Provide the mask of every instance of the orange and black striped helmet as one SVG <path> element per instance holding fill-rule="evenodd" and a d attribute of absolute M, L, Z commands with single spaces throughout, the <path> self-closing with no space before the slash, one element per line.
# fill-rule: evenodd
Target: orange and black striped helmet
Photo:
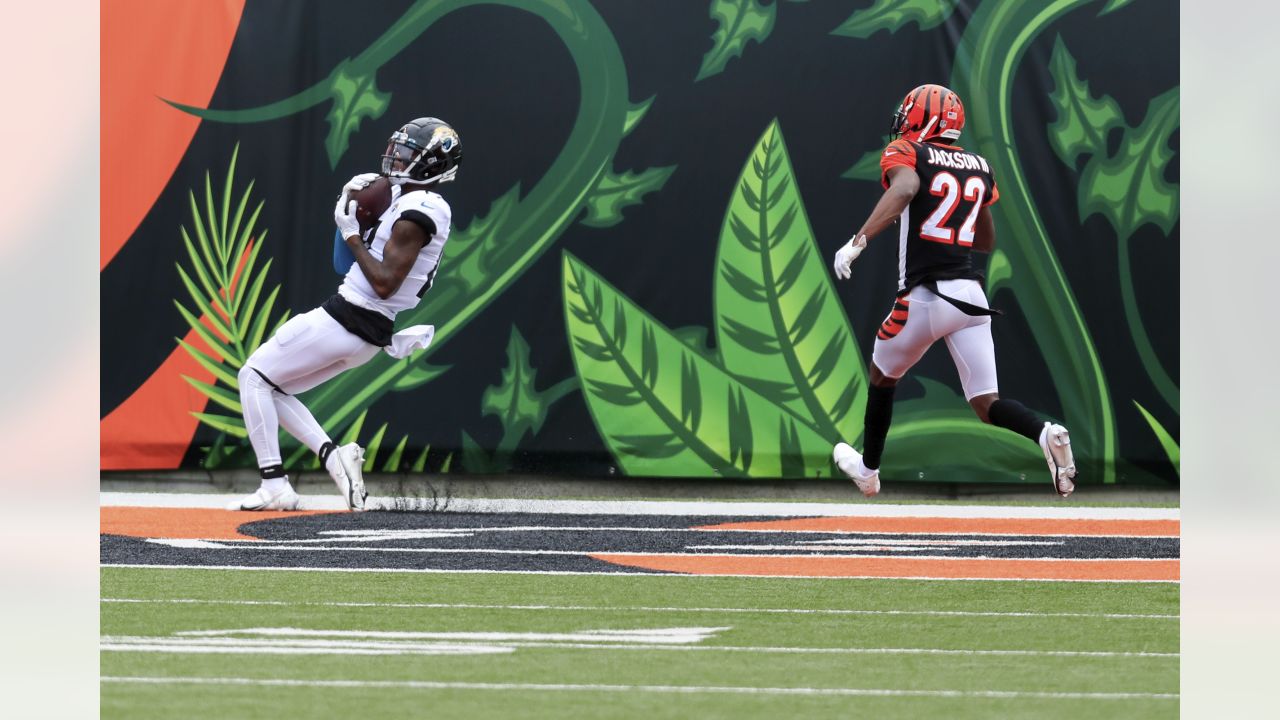
<path fill-rule="evenodd" d="M 904 99 L 894 116 L 891 132 L 895 137 L 903 137 L 920 143 L 937 137 L 953 140 L 959 137 L 965 122 L 965 110 L 958 95 L 944 86 L 933 84 L 926 84 L 913 89 Z"/>

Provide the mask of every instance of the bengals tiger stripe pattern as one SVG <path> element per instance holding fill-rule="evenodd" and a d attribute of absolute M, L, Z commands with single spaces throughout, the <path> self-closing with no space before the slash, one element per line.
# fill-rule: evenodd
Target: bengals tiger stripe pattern
<path fill-rule="evenodd" d="M 904 328 L 908 318 L 910 299 L 904 294 L 896 298 L 893 308 L 880 327 L 877 333 L 877 338 L 884 340 L 892 339 Z"/>

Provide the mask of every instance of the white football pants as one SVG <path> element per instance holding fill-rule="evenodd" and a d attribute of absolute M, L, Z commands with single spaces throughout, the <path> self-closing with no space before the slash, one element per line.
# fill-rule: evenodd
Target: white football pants
<path fill-rule="evenodd" d="M 897 379 L 902 377 L 939 338 L 945 339 L 960 377 L 966 400 L 998 390 L 994 348 L 990 317 L 967 315 L 923 286 L 915 286 L 905 298 L 898 299 L 895 308 L 881 326 L 874 345 L 872 361 L 886 376 Z M 976 279 L 940 280 L 937 285 L 940 292 L 956 299 L 985 308 L 989 306 L 984 292 Z"/>
<path fill-rule="evenodd" d="M 310 412 L 294 395 L 315 387 L 348 369 L 364 364 L 381 350 L 345 330 L 321 307 L 293 317 L 251 355 L 239 373 L 240 396 L 245 424 L 260 467 L 264 468 L 282 463 L 277 429 L 281 426 L 315 453 L 330 438 Z"/>

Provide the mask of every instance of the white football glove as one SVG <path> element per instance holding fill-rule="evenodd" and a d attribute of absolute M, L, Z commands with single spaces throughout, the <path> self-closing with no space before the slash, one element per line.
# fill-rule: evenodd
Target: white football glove
<path fill-rule="evenodd" d="M 834 272 L 838 279 L 849 279 L 851 275 L 851 265 L 859 256 L 868 243 L 865 234 L 851 239 L 836 252 L 834 263 Z"/>
<path fill-rule="evenodd" d="M 362 235 L 356 213 L 357 201 L 348 199 L 345 192 L 339 198 L 335 207 L 334 214 L 335 223 L 343 238 Z"/>
<path fill-rule="evenodd" d="M 342 195 L 348 197 L 355 192 L 369 186 L 374 180 L 380 176 L 378 173 L 364 173 L 353 176 L 351 179 L 343 188 Z"/>

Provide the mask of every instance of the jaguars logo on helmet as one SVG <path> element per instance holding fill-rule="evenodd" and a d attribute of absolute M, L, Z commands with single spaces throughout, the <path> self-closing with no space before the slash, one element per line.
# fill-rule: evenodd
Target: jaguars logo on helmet
<path fill-rule="evenodd" d="M 412 120 L 404 125 L 392 135 L 382 159 L 382 174 L 396 184 L 406 183 L 437 184 L 454 180 L 462 157 L 460 136 L 450 125 L 436 118 L 425 117 Z"/>

